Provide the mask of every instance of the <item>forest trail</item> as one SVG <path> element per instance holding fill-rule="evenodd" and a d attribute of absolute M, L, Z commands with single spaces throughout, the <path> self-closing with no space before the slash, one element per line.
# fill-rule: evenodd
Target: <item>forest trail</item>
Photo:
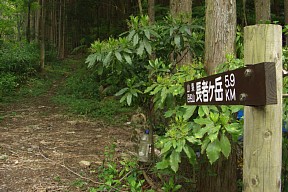
<path fill-rule="evenodd" d="M 58 106 L 50 100 L 61 82 L 56 82 L 47 92 L 40 96 L 27 98 L 4 106 L 0 106 L 0 116 L 4 117 L 0 122 L 0 192 L 41 192 L 64 191 L 88 191 L 88 186 L 96 186 L 97 181 L 95 181 L 98 167 L 102 165 L 105 146 L 111 146 L 113 143 L 117 145 L 116 152 L 119 156 L 129 152 L 127 145 L 129 143 L 131 130 L 126 130 L 122 125 L 116 126 L 110 126 L 101 121 L 92 120 L 85 117 L 73 116 L 65 115 L 65 107 Z M 82 161 L 88 161 L 91 165 L 85 165 L 78 163 Z"/>

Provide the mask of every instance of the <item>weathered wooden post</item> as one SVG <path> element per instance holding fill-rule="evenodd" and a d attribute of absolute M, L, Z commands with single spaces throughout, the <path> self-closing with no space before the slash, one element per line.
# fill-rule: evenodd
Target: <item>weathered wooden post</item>
<path fill-rule="evenodd" d="M 243 176 L 244 192 L 277 192 L 281 191 L 281 172 L 282 150 L 282 59 L 282 28 L 278 25 L 268 25 L 265 24 L 261 25 L 249 26 L 244 28 L 244 60 L 245 64 L 254 64 L 262 62 L 275 62 L 276 68 L 276 76 L 277 104 L 253 107 L 254 106 L 245 106 L 244 111 L 244 159 Z M 265 82 L 259 82 L 258 81 L 259 85 Z M 255 91 L 258 91 L 256 87 Z"/>

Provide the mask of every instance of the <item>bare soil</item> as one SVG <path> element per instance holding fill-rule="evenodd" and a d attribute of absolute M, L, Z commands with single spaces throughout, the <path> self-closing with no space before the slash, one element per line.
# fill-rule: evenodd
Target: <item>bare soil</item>
<path fill-rule="evenodd" d="M 117 146 L 116 150 L 119 155 L 126 153 L 129 154 L 130 148 L 131 128 L 123 125 L 115 126 L 110 126 L 102 121 L 79 116 L 67 115 L 65 107 L 55 105 L 51 100 L 57 85 L 45 94 L 39 97 L 32 98 L 28 98 L 3 106 L 0 105 L 0 115 L 5 117 L 0 123 L 0 192 L 41 192 L 64 191 L 88 191 L 88 186 L 84 189 L 72 184 L 79 180 L 87 182 L 89 186 L 97 185 L 96 176 L 97 172 L 91 172 L 92 167 L 96 170 L 102 163 L 103 159 L 104 147 L 116 142 Z M 91 167 L 86 167 L 78 163 L 83 160 L 91 162 Z"/>

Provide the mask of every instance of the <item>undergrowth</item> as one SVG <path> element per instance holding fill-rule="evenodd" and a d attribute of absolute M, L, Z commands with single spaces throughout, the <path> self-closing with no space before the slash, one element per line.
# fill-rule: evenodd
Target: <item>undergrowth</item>
<path fill-rule="evenodd" d="M 87 66 L 83 60 L 74 60 L 69 59 L 64 61 L 64 65 L 69 66 L 66 72 L 67 77 L 58 90 L 56 95 L 52 99 L 54 103 L 67 107 L 68 112 L 79 115 L 84 115 L 89 117 L 101 119 L 110 123 L 115 124 L 121 124 L 128 120 L 128 116 L 133 112 L 133 108 L 125 107 L 121 104 L 111 95 L 107 94 L 103 94 L 100 90 L 100 83 L 101 79 L 97 78 L 97 75 L 88 71 Z"/>

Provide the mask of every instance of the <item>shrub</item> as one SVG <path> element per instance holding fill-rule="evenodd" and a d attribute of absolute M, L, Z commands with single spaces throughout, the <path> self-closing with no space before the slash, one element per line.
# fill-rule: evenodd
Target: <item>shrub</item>
<path fill-rule="evenodd" d="M 12 73 L 18 76 L 20 80 L 24 80 L 28 77 L 34 74 L 39 68 L 39 52 L 37 47 L 36 44 L 29 44 L 24 42 L 14 43 L 10 43 L 4 42 L 6 43 L 3 43 L 0 49 L 0 71 Z"/>
<path fill-rule="evenodd" d="M 19 84 L 17 82 L 17 77 L 14 75 L 10 73 L 6 73 L 5 75 L 4 73 L 0 75 L 0 97 L 6 96 L 14 92 L 14 91 L 17 87 Z"/>

